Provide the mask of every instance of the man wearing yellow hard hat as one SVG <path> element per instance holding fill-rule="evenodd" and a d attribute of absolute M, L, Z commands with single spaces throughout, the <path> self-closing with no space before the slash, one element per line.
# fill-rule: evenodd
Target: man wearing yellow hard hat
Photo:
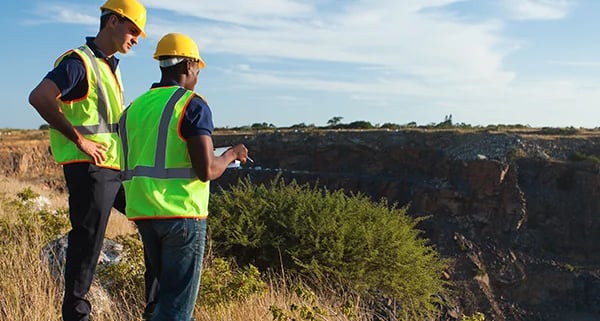
<path fill-rule="evenodd" d="M 221 176 L 229 164 L 237 160 L 246 162 L 248 149 L 242 144 L 235 145 L 219 156 L 214 155 L 211 135 L 214 129 L 211 110 L 205 100 L 194 92 L 200 70 L 205 64 L 199 53 L 196 43 L 188 36 L 178 33 L 169 33 L 162 37 L 157 45 L 154 58 L 158 60 L 162 76 L 160 82 L 152 85 L 150 90 L 135 99 L 119 119 L 119 130 L 123 151 L 123 182 L 127 201 L 126 216 L 137 224 L 148 257 L 147 266 L 156 272 L 160 286 L 157 303 L 151 320 L 191 320 L 195 302 L 197 297 L 206 235 L 210 181 Z"/>
<path fill-rule="evenodd" d="M 140 36 L 145 37 L 146 8 L 136 0 L 107 0 L 101 7 L 100 29 L 95 37 L 87 37 L 84 45 L 66 52 L 56 60 L 54 67 L 30 93 L 29 102 L 50 125 L 50 138 L 52 153 L 57 162 L 62 165 L 69 194 L 69 215 L 72 228 L 68 234 L 68 244 L 65 269 L 65 290 L 62 311 L 64 321 L 88 321 L 92 305 L 85 297 L 90 288 L 101 249 L 111 207 L 124 211 L 124 197 L 121 186 L 120 173 L 120 143 L 117 132 L 117 122 L 123 110 L 123 88 L 118 65 L 119 59 L 113 55 L 118 52 L 124 54 L 137 44 Z"/>

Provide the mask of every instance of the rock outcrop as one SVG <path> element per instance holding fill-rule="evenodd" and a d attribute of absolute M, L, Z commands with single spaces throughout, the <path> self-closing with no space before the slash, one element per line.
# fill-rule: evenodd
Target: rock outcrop
<path fill-rule="evenodd" d="M 446 276 L 454 285 L 454 296 L 445 299 L 447 304 L 445 319 L 450 320 L 479 311 L 486 314 L 486 320 L 600 320 L 600 160 L 600 133 L 529 131 L 518 132 L 432 131 L 417 129 L 402 131 L 338 131 L 280 132 L 241 134 L 218 134 L 214 136 L 215 146 L 224 146 L 240 143 L 246 144 L 255 163 L 226 171 L 225 175 L 210 185 L 214 188 L 226 187 L 241 178 L 247 178 L 256 183 L 267 183 L 276 176 L 335 189 L 362 193 L 376 200 L 385 197 L 392 203 L 408 206 L 410 216 L 426 218 L 418 226 L 439 252 L 453 262 Z M 59 169 L 50 158 L 47 139 L 35 142 L 11 144 L 0 140 L 0 163 L 5 174 L 39 181 L 60 188 Z"/>
<path fill-rule="evenodd" d="M 401 205 L 409 205 L 409 213 L 416 217 L 428 217 L 418 226 L 444 256 L 454 259 L 449 275 L 457 295 L 449 300 L 448 319 L 481 311 L 493 320 L 599 320 L 600 282 L 598 265 L 600 258 L 600 165 L 595 156 L 600 154 L 600 136 L 553 135 L 508 133 L 415 130 L 408 131 L 281 133 L 214 137 L 217 144 L 228 145 L 244 141 L 256 163 L 236 171 L 230 171 L 213 185 L 225 186 L 246 177 L 257 183 L 267 182 L 278 174 L 284 178 L 365 194 L 377 199 L 384 197 Z"/>
<path fill-rule="evenodd" d="M 42 249 L 40 254 L 42 262 L 46 263 L 53 278 L 57 285 L 57 288 L 64 289 L 64 272 L 66 261 L 66 254 L 68 246 L 68 236 L 64 235 L 49 243 Z M 88 297 L 94 309 L 94 314 L 107 313 L 114 309 L 115 304 L 105 288 L 105 284 L 103 284 L 98 279 L 94 279 L 91 285 Z M 98 262 L 99 267 L 117 264 L 121 260 L 123 249 L 123 245 L 105 238 L 103 244 Z"/>

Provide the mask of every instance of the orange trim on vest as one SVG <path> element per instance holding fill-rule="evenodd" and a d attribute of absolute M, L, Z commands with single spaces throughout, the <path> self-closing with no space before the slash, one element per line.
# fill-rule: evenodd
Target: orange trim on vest
<path fill-rule="evenodd" d="M 208 215 L 207 213 L 206 215 L 202 215 L 184 216 L 144 216 L 132 218 L 128 219 L 132 221 L 153 220 L 157 220 L 176 219 L 197 219 L 202 220 L 207 219 Z"/>
<path fill-rule="evenodd" d="M 73 160 L 71 161 L 59 162 L 58 165 L 67 165 L 81 163 L 87 163 L 94 164 L 94 162 L 87 160 Z M 116 170 L 120 170 L 120 167 L 116 167 L 110 166 L 100 165 L 96 164 L 97 167 Z"/>
<path fill-rule="evenodd" d="M 183 108 L 182 109 L 181 115 L 178 121 L 177 131 L 178 135 L 178 136 L 183 142 L 187 142 L 187 140 L 181 133 L 181 126 L 185 116 L 185 113 L 190 102 L 195 96 L 196 98 L 196 94 L 195 93 L 191 95 L 190 96 L 185 103 Z"/>

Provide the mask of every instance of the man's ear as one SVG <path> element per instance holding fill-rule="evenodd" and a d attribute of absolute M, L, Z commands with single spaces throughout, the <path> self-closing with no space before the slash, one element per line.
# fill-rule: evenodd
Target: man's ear
<path fill-rule="evenodd" d="M 186 71 L 187 75 L 193 75 L 195 74 L 194 70 L 195 66 L 193 65 L 196 63 L 190 60 L 186 60 Z"/>
<path fill-rule="evenodd" d="M 190 75 L 192 72 L 192 67 L 189 60 L 186 59 L 186 75 Z"/>
<path fill-rule="evenodd" d="M 107 22 L 107 26 L 111 26 L 113 29 L 119 22 L 119 16 L 118 18 L 116 14 L 111 14 Z"/>

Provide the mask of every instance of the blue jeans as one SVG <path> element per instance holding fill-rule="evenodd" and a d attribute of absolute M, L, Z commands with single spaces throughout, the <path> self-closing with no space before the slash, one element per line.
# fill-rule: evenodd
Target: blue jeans
<path fill-rule="evenodd" d="M 194 307 L 198 293 L 206 238 L 207 219 L 178 219 L 156 220 L 144 220 L 136 221 L 144 246 L 144 250 L 148 256 L 148 263 L 150 267 L 158 276 L 159 289 L 157 302 L 150 321 L 191 321 Z"/>

